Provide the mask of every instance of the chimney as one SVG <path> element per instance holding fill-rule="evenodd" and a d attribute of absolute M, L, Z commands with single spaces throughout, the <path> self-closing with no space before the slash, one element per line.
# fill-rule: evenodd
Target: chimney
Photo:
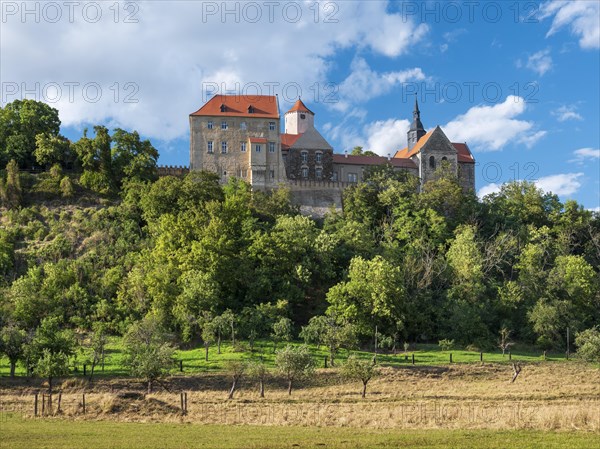
<path fill-rule="evenodd" d="M 389 152 L 387 155 L 387 160 L 390 161 L 391 159 L 391 155 Z"/>
<path fill-rule="evenodd" d="M 348 154 L 347 149 L 344 153 L 345 158 L 349 157 L 348 156 Z"/>

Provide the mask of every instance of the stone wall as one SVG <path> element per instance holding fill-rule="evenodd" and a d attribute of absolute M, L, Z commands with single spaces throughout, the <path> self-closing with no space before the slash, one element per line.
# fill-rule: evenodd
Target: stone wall
<path fill-rule="evenodd" d="M 185 166 L 157 166 L 157 173 L 159 177 L 171 176 L 182 177 L 189 173 L 189 168 Z"/>
<path fill-rule="evenodd" d="M 286 169 L 288 178 L 292 180 L 303 180 L 320 181 L 318 180 L 328 181 L 332 179 L 333 167 L 332 161 L 333 157 L 332 150 L 320 150 L 291 148 L 288 152 L 286 162 Z M 302 175 L 302 168 L 308 168 L 308 177 L 304 178 Z M 316 168 L 322 168 L 322 173 L 321 178 L 317 178 L 316 173 Z M 306 163 L 302 161 L 302 152 L 306 151 L 308 159 Z M 321 163 L 316 163 L 316 154 L 321 152 Z"/>

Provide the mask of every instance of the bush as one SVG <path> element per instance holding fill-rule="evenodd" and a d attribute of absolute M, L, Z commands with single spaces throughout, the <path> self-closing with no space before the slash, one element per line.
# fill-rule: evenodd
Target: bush
<path fill-rule="evenodd" d="M 583 359 L 590 362 L 600 362 L 600 330 L 599 326 L 594 328 L 588 329 L 578 333 L 576 336 L 577 354 Z"/>
<path fill-rule="evenodd" d="M 438 343 L 442 351 L 447 351 L 453 349 L 455 344 L 455 340 L 453 339 L 451 340 L 447 339 L 443 339 L 438 341 Z"/>

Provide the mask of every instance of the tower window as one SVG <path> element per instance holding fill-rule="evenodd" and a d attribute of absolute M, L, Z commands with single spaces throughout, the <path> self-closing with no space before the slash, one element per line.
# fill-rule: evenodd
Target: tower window
<path fill-rule="evenodd" d="M 255 147 L 255 151 L 258 153 L 262 152 L 261 151 L 261 145 L 256 145 Z"/>
<path fill-rule="evenodd" d="M 306 117 L 306 115 L 304 114 L 300 114 L 300 118 L 303 119 L 307 118 Z"/>
<path fill-rule="evenodd" d="M 274 131 L 275 129 L 275 122 L 269 122 L 269 130 Z"/>
<path fill-rule="evenodd" d="M 270 153 L 274 153 L 275 151 L 275 142 L 269 142 L 269 151 Z"/>
<path fill-rule="evenodd" d="M 435 160 L 434 156 L 430 156 L 429 161 L 429 166 L 430 168 L 435 169 Z"/>

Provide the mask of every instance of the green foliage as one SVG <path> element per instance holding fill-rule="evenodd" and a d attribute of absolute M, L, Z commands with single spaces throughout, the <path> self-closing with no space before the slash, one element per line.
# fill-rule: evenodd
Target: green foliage
<path fill-rule="evenodd" d="M 35 365 L 34 371 L 38 376 L 48 378 L 49 391 L 52 393 L 53 381 L 54 378 L 65 376 L 69 373 L 69 360 L 67 355 L 62 352 L 53 352 L 49 349 L 43 349 L 43 350 Z"/>
<path fill-rule="evenodd" d="M 25 346 L 27 342 L 27 333 L 22 329 L 20 329 L 13 324 L 10 324 L 0 329 L 0 353 L 4 353 L 9 360 L 11 366 L 10 369 L 10 374 L 12 378 L 14 376 L 16 363 L 24 358 L 25 350 Z"/>
<path fill-rule="evenodd" d="M 367 385 L 370 380 L 376 375 L 377 371 L 374 363 L 368 360 L 359 358 L 355 355 L 350 355 L 347 360 L 342 366 L 341 373 L 345 378 L 362 382 L 363 386 L 362 397 L 365 398 Z"/>
<path fill-rule="evenodd" d="M 455 342 L 454 340 L 444 339 L 443 339 L 438 342 L 439 347 L 444 351 L 448 351 L 454 348 Z"/>
<path fill-rule="evenodd" d="M 286 347 L 278 351 L 276 357 L 276 364 L 278 372 L 285 377 L 288 382 L 288 394 L 291 395 L 293 383 L 299 379 L 307 377 L 314 371 L 314 360 L 307 346 L 295 346 L 287 345 Z"/>
<path fill-rule="evenodd" d="M 153 383 L 168 374 L 173 365 L 173 361 L 174 349 L 168 341 L 167 335 L 156 317 L 149 315 L 142 320 L 132 325 L 125 336 L 125 346 L 126 354 L 125 363 L 133 376 L 140 377 L 144 379 L 147 383 L 149 393 L 152 392 Z"/>
<path fill-rule="evenodd" d="M 590 362 L 600 362 L 600 327 L 595 327 L 579 332 L 576 336 L 577 354 L 583 359 Z"/>

